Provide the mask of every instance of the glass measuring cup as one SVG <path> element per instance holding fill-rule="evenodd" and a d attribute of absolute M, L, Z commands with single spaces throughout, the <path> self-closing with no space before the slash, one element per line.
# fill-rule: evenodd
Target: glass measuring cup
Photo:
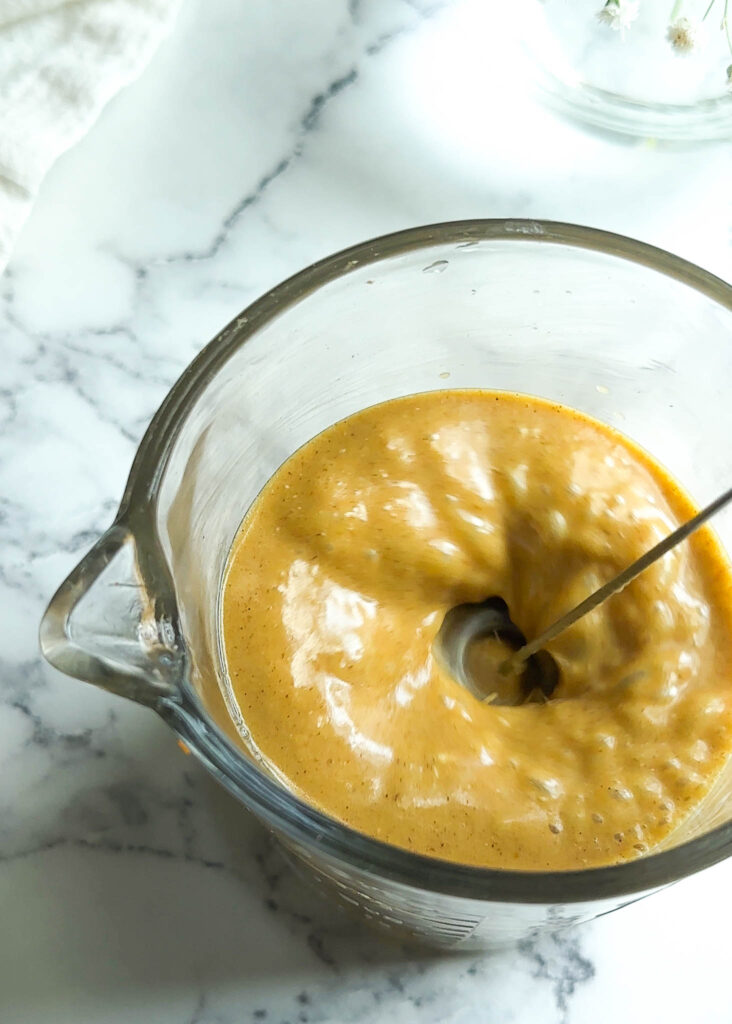
<path fill-rule="evenodd" d="M 54 595 L 40 627 L 43 653 L 58 669 L 154 708 L 212 773 L 279 837 L 291 855 L 326 889 L 376 923 L 436 945 L 483 948 L 521 938 L 534 929 L 581 921 L 611 910 L 732 854 L 732 768 L 719 780 L 703 806 L 661 850 L 616 866 L 568 872 L 525 872 L 467 867 L 409 853 L 351 830 L 294 797 L 249 756 L 239 730 L 245 728 L 229 695 L 220 631 L 220 588 L 229 547 L 245 511 L 277 467 L 302 443 L 339 418 L 375 402 L 418 391 L 448 387 L 479 387 L 528 392 L 565 403 L 618 427 L 656 455 L 702 504 L 732 472 L 727 447 L 732 411 L 724 386 L 732 373 L 732 287 L 674 256 L 618 236 L 570 225 L 518 220 L 461 222 L 418 228 L 364 243 L 312 266 L 262 296 L 206 347 L 173 387 L 140 444 L 116 520 Z M 729 548 L 732 530 L 724 519 L 718 530 Z"/>

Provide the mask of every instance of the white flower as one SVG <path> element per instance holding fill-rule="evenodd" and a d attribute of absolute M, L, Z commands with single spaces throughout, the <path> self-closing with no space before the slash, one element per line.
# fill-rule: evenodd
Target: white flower
<path fill-rule="evenodd" d="M 597 13 L 598 20 L 616 31 L 624 31 L 637 18 L 639 9 L 639 0 L 608 0 L 605 4 Z"/>
<path fill-rule="evenodd" d="M 685 17 L 680 17 L 670 24 L 667 31 L 667 38 L 674 50 L 678 53 L 686 54 L 693 50 L 697 40 L 698 25 Z"/>

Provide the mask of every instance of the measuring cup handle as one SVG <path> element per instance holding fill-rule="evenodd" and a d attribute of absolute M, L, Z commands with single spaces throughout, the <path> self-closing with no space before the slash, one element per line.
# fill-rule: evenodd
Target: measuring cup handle
<path fill-rule="evenodd" d="M 40 625 L 40 644 L 43 655 L 52 665 L 64 673 L 145 705 L 155 707 L 162 697 L 175 697 L 185 670 L 185 647 L 179 632 L 174 601 L 167 589 L 146 578 L 133 533 L 124 523 L 116 522 L 99 540 L 64 581 L 50 602 Z"/>

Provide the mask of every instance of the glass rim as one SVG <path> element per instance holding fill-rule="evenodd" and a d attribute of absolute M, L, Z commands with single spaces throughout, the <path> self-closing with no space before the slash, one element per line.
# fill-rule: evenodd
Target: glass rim
<path fill-rule="evenodd" d="M 618 864 L 567 871 L 530 871 L 470 866 L 414 853 L 360 833 L 299 799 L 273 780 L 236 748 L 208 715 L 186 675 L 174 695 L 163 697 L 152 706 L 217 779 L 267 824 L 296 843 L 316 843 L 322 853 L 394 882 L 446 895 L 499 902 L 556 904 L 589 901 L 648 892 L 708 867 L 732 855 L 732 819 L 675 847 Z M 380 236 L 337 252 L 296 273 L 253 302 L 201 350 L 172 387 L 151 422 L 136 453 L 115 523 L 126 527 L 135 537 L 141 564 L 153 590 L 169 609 L 177 606 L 169 574 L 152 568 L 161 559 L 156 524 L 157 501 L 168 461 L 187 415 L 213 376 L 240 347 L 271 320 L 323 286 L 363 266 L 432 246 L 505 241 L 530 245 L 551 244 L 592 251 L 649 268 L 690 287 L 732 312 L 732 286 L 713 274 L 660 248 L 614 233 L 562 222 L 522 219 L 474 219 L 426 225 Z"/>
<path fill-rule="evenodd" d="M 571 81 L 549 67 L 534 70 L 536 86 L 547 103 L 560 113 L 606 131 L 643 138 L 654 138 L 664 142 L 685 144 L 702 142 L 715 143 L 732 138 L 732 96 L 722 89 L 717 96 L 700 99 L 690 103 L 645 100 L 580 81 Z"/>
<path fill-rule="evenodd" d="M 528 61 L 527 70 L 541 98 L 559 114 L 611 133 L 653 139 L 672 144 L 715 143 L 732 138 L 732 96 L 725 87 L 723 67 L 719 68 L 719 88 L 715 93 L 688 100 L 647 99 L 628 91 L 593 84 L 571 68 L 563 67 L 555 60 L 547 57 L 545 47 L 534 39 L 523 39 L 522 50 Z"/>

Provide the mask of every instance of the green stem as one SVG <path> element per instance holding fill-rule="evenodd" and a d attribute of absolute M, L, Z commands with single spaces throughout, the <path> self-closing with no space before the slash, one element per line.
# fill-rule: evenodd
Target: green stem
<path fill-rule="evenodd" d="M 717 0 L 711 0 L 701 20 L 703 22 L 705 21 L 715 4 Z M 726 3 L 725 6 L 726 8 Z"/>
<path fill-rule="evenodd" d="M 722 25 L 723 26 L 730 51 L 732 54 L 732 35 L 730 29 L 730 22 L 728 16 L 728 10 L 729 0 L 725 0 L 723 12 Z"/>
<path fill-rule="evenodd" d="M 683 0 L 675 0 L 674 4 L 669 17 L 669 22 L 672 23 L 676 20 L 682 8 Z"/>

